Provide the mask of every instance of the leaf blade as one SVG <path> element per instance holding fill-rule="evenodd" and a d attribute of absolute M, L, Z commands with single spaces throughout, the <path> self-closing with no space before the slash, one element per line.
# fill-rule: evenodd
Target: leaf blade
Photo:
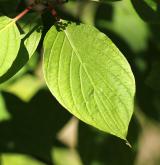
<path fill-rule="evenodd" d="M 0 76 L 4 75 L 8 70 L 11 66 L 15 59 L 16 59 L 20 46 L 21 39 L 20 38 L 20 34 L 14 20 L 4 16 L 3 16 L 1 17 L 0 18 L 0 23 L 1 21 L 0 28 Z"/>
<path fill-rule="evenodd" d="M 111 40 L 90 25 L 83 25 L 69 24 L 65 30 L 59 31 L 54 27 L 51 28 L 46 37 L 44 44 L 44 73 L 47 84 L 52 93 L 62 105 L 81 120 L 103 131 L 110 133 L 119 137 L 125 139 L 130 119 L 133 112 L 133 101 L 135 89 L 134 79 L 130 68 L 127 62 L 120 52 L 111 41 Z M 124 103 L 123 99 L 129 102 L 128 103 Z M 121 80 L 122 76 L 126 80 Z M 129 100 L 125 98 L 129 96 Z M 129 88 L 131 85 L 131 91 Z"/>
<path fill-rule="evenodd" d="M 38 46 L 41 39 L 43 26 L 42 25 L 41 18 L 34 13 L 32 14 L 32 13 L 25 16 L 25 17 L 18 21 L 18 25 L 22 33 L 21 36 L 21 45 L 17 56 L 13 63 L 7 72 L 1 76 L 0 77 L 0 83 L 2 83 L 6 81 L 10 78 L 14 76 L 17 72 L 21 70 L 23 66 L 27 63 L 35 52 Z"/>

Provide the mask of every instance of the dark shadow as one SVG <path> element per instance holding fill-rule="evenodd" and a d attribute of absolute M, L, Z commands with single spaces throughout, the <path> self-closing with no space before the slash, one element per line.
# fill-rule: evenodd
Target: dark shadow
<path fill-rule="evenodd" d="M 2 83 L 6 81 L 15 75 L 24 65 L 28 62 L 29 58 L 28 52 L 25 46 L 24 47 L 24 42 L 21 42 L 21 44 L 20 49 L 16 58 L 11 67 L 4 75 L 0 77 L 0 83 Z"/>
<path fill-rule="evenodd" d="M 111 4 L 107 3 L 108 4 L 100 4 L 97 8 L 95 17 L 95 21 L 98 20 L 112 21 L 113 19 L 113 11 L 114 13 L 113 6 Z"/>
<path fill-rule="evenodd" d="M 1 134 L 0 139 L 0 152 L 5 152 L 20 153 L 29 154 L 42 160 L 48 164 L 52 164 L 51 153 L 53 146 L 57 143 L 56 136 L 57 133 L 64 125 L 70 118 L 69 114 L 53 97 L 48 90 L 42 90 L 36 94 L 32 100 L 28 103 L 23 102 L 15 96 L 8 93 L 3 93 L 3 94 L 7 108 L 11 116 L 11 120 L 0 122 L 0 130 Z"/>
<path fill-rule="evenodd" d="M 99 131 L 91 127 L 84 124 L 85 123 L 80 122 L 79 128 L 78 145 L 78 150 L 84 165 L 91 165 L 95 163 L 103 165 L 133 165 L 136 156 L 137 150 L 136 152 L 135 146 L 137 142 L 139 131 L 139 125 L 135 119 L 136 118 L 133 118 L 130 124 L 128 136 L 128 139 L 131 144 L 133 148 L 128 148 L 130 147 L 126 145 L 124 141 L 118 138 Z"/>
<path fill-rule="evenodd" d="M 145 1 L 146 0 L 131 0 L 132 3 L 135 9 L 141 18 L 146 21 L 152 23 L 160 23 L 160 8 L 158 8 L 159 4 L 159 2 L 153 1 L 153 4 L 154 2 L 157 6 L 157 9 L 155 10 L 152 9 L 151 6 L 148 5 Z"/>
<path fill-rule="evenodd" d="M 0 1 L 0 13 L 2 13 L 2 14 L 10 17 L 14 17 L 17 9 L 17 5 L 19 4 L 19 0 L 12 0 L 14 1 L 10 0 L 3 0 L 5 1 Z"/>
<path fill-rule="evenodd" d="M 57 31 L 61 31 L 66 30 L 67 26 L 72 23 L 69 21 L 66 22 L 60 21 L 56 22 L 55 24 Z"/>
<path fill-rule="evenodd" d="M 152 88 L 153 85 L 158 82 L 159 76 L 156 74 L 158 73 L 153 73 L 157 75 L 157 77 L 153 77 L 149 80 L 151 84 L 147 84 L 149 83 L 147 82 L 150 75 L 151 70 L 153 72 L 160 72 L 160 68 L 154 68 L 156 69 L 155 71 L 153 67 L 155 62 L 160 60 L 159 53 L 159 49 L 155 43 L 154 41 L 150 40 L 148 48 L 144 53 L 145 54 L 144 59 L 146 63 L 147 67 L 144 73 L 145 74 L 139 74 L 139 78 L 137 82 L 137 100 L 140 110 L 141 110 L 149 117 L 147 118 L 151 118 L 157 121 L 160 121 L 160 99 L 159 90 L 157 89 Z M 156 86 L 154 87 L 156 88 Z"/>

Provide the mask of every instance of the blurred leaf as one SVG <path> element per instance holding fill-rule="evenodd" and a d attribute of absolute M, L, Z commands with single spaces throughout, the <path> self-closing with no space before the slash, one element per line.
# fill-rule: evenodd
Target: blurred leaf
<path fill-rule="evenodd" d="M 37 92 L 42 86 L 42 85 L 39 79 L 34 76 L 28 74 L 27 76 L 27 74 L 25 75 L 20 78 L 14 83 L 13 83 L 4 89 L 6 91 L 16 95 L 17 96 L 24 101 L 28 102 Z"/>
<path fill-rule="evenodd" d="M 53 26 L 47 34 L 44 44 L 44 73 L 47 84 L 53 94 L 64 107 L 81 120 L 103 131 L 110 133 L 123 139 L 126 139 L 129 121 L 130 121 L 133 111 L 133 106 L 135 89 L 134 78 L 128 63 L 121 53 L 108 37 L 98 31 L 98 30 L 91 26 L 82 24 L 78 25 L 72 23 L 67 25 L 66 30 L 59 31 Z"/>
<path fill-rule="evenodd" d="M 10 119 L 10 115 L 7 110 L 5 102 L 2 95 L 1 94 L 0 92 L 0 122 L 6 120 Z"/>
<path fill-rule="evenodd" d="M 1 159 L 2 165 L 45 165 L 45 164 L 29 156 L 18 154 L 3 154 L 1 157 Z"/>
<path fill-rule="evenodd" d="M 149 32 L 147 25 L 139 18 L 133 8 L 130 1 L 128 0 L 123 0 L 123 1 L 108 5 L 100 6 L 99 7 L 97 11 L 95 23 L 98 28 L 104 30 L 102 29 L 107 29 L 121 37 L 121 38 L 125 40 L 125 41 L 131 48 L 134 52 L 139 52 L 145 50 L 147 46 L 149 35 L 150 35 Z M 106 13 L 108 14 L 103 14 L 104 11 L 108 12 Z M 109 13 L 109 11 L 111 12 L 113 13 Z M 102 15 L 102 19 L 101 17 Z"/>
<path fill-rule="evenodd" d="M 65 165 L 63 164 L 68 165 L 83 165 L 78 154 L 76 150 L 72 149 L 62 148 L 55 147 L 57 148 L 54 148 L 52 153 L 53 159 L 55 163 L 55 165 Z"/>
<path fill-rule="evenodd" d="M 94 25 L 95 14 L 97 7 L 98 5 L 99 7 L 99 3 L 97 6 L 97 3 L 91 2 L 93 3 L 89 2 L 91 3 L 87 2 L 89 3 L 82 4 L 80 2 L 79 7 L 80 5 L 81 4 L 81 9 L 78 10 L 81 10 L 81 13 L 78 13 L 80 18 L 83 23 L 91 25 Z"/>

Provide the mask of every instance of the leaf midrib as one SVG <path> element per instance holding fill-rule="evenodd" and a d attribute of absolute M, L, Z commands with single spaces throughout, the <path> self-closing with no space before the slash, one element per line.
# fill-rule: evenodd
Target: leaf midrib
<path fill-rule="evenodd" d="M 8 23 L 5 27 L 0 30 L 0 33 L 4 31 L 11 26 L 13 25 L 11 24 L 13 24 L 17 21 L 13 19 L 10 20 L 12 21 Z"/>
<path fill-rule="evenodd" d="M 96 87 L 96 86 L 93 81 L 86 68 L 85 65 L 82 60 L 79 54 L 72 41 L 72 39 L 71 41 L 68 33 L 67 30 L 64 30 L 64 31 L 69 42 L 75 53 L 78 58 L 78 59 L 80 62 L 86 73 L 92 84 L 95 89 Z"/>
<path fill-rule="evenodd" d="M 95 84 L 92 79 L 92 78 L 89 74 L 86 67 L 85 66 L 85 65 L 81 59 L 80 55 L 79 54 L 72 41 L 70 38 L 69 34 L 68 34 L 67 30 L 64 30 L 66 36 L 71 46 L 75 53 L 78 58 L 79 62 L 80 60 L 81 65 L 84 69 L 84 70 L 86 73 L 95 91 L 95 89 L 97 89 Z M 108 98 L 107 96 L 108 100 L 111 100 Z M 122 121 L 123 125 L 124 125 L 124 124 Z M 120 128 L 118 127 L 117 127 L 118 129 Z M 106 123 L 105 119 L 104 120 Z"/>
<path fill-rule="evenodd" d="M 79 60 L 87 75 L 90 81 L 93 86 L 94 90 L 96 89 L 96 86 L 88 72 L 85 66 L 85 65 L 81 59 L 80 55 L 79 54 L 72 41 L 70 38 L 69 34 L 68 34 L 67 30 L 64 30 L 64 31 L 69 42 L 71 46 L 75 52 L 75 53 Z M 119 98 L 118 95 L 117 97 Z M 122 103 L 124 104 L 123 101 Z M 113 89 L 112 91 L 114 91 Z"/>

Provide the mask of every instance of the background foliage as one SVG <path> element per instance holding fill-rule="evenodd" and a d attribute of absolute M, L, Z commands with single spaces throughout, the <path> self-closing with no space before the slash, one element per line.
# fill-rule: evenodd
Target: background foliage
<path fill-rule="evenodd" d="M 121 1 L 100 3 L 89 1 L 71 1 L 56 9 L 61 18 L 73 21 L 79 21 L 96 26 L 101 31 L 111 38 L 112 40 L 125 56 L 129 62 L 133 71 L 136 81 L 137 91 L 135 101 L 135 112 L 129 127 L 128 140 L 132 146 L 131 150 L 122 140 L 101 132 L 81 122 L 74 118 L 65 110 L 57 102 L 50 93 L 45 84 L 42 73 L 42 57 L 41 42 L 34 56 L 27 56 L 23 48 L 23 58 L 19 55 L 15 62 L 19 67 L 18 69 L 13 66 L 9 73 L 4 76 L 0 77 L 0 154 L 1 152 L 0 161 L 2 165 L 20 165 L 24 164 L 42 165 L 46 164 L 51 165 L 109 165 L 160 165 L 160 143 L 159 139 L 160 135 L 160 127 L 159 123 L 160 119 L 160 85 L 159 76 L 160 70 L 159 55 L 160 51 L 159 14 L 160 10 L 159 2 L 155 0 L 123 0 Z M 24 4 L 18 5 L 20 0 L 0 0 L 0 13 L 13 18 L 25 8 Z M 46 12 L 43 15 L 44 30 L 42 36 L 43 38 L 46 31 L 54 24 L 54 20 L 50 14 Z M 35 22 L 39 21 L 33 12 L 27 16 L 32 17 Z M 28 32 L 28 27 L 26 27 L 24 38 L 25 45 L 25 36 Z M 20 23 L 25 26 L 27 24 L 22 19 Z M 30 58 L 29 62 L 22 69 L 22 67 Z M 7 79 L 14 75 L 14 77 L 3 83 Z M 41 30 L 42 26 L 35 27 Z M 27 46 L 31 51 L 31 45 Z M 36 33 L 32 33 L 37 37 Z M 20 70 L 16 75 L 17 70 Z"/>

